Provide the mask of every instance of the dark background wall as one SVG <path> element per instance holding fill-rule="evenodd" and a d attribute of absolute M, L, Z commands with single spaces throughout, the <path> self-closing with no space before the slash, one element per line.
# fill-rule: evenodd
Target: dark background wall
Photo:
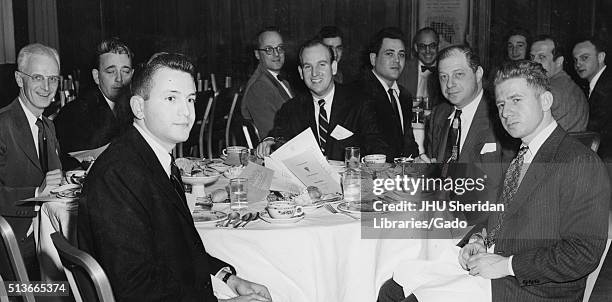
<path fill-rule="evenodd" d="M 155 0 L 57 0 L 62 72 L 66 73 L 81 69 L 82 87 L 90 86 L 92 82 L 90 74 L 95 45 L 104 37 L 119 36 L 128 42 L 136 54 L 136 62 L 141 62 L 157 51 L 179 51 L 192 57 L 203 74 L 216 73 L 219 79 L 231 74 L 239 82 L 246 81 L 256 64 L 250 44 L 258 30 L 267 25 L 276 25 L 284 31 L 285 39 L 290 48 L 287 58 L 290 71 L 295 71 L 296 49 L 301 42 L 314 35 L 322 25 L 335 24 L 345 31 L 345 67 L 354 73 L 359 70 L 363 48 L 372 34 L 384 26 L 400 26 L 411 40 L 412 10 L 416 0 L 184 0 L 177 1 Z M 603 38 L 612 41 L 609 29 L 612 0 L 471 0 L 473 8 L 470 23 L 474 46 L 479 47 L 483 53 L 485 62 L 494 64 L 499 62 L 505 46 L 503 38 L 507 30 L 515 26 L 525 27 L 535 34 L 547 33 L 558 37 L 571 51 L 571 42 L 577 38 L 597 33 Z M 16 43 L 19 48 L 27 43 L 27 1 L 14 0 Z M 14 66 L 0 66 L 3 83 Z M 14 83 L 9 90 L 2 87 L 0 91 L 14 93 Z M 568 55 L 566 62 L 572 61 Z"/>

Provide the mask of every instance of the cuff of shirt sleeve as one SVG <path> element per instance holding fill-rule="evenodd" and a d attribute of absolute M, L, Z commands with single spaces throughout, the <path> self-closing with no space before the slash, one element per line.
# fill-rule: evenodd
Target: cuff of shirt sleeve
<path fill-rule="evenodd" d="M 508 262 L 507 269 L 510 276 L 515 276 L 515 274 L 512 267 L 512 263 L 513 255 L 511 255 L 508 260 Z"/>
<path fill-rule="evenodd" d="M 36 187 L 34 193 L 34 197 L 38 197 L 39 193 L 38 194 L 39 190 L 39 187 Z"/>

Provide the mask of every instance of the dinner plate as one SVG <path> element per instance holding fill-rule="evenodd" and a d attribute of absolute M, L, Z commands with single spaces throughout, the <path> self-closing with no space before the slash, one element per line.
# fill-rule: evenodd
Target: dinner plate
<path fill-rule="evenodd" d="M 188 184 L 195 185 L 206 185 L 211 184 L 218 180 L 221 174 L 220 173 L 216 173 L 208 176 L 181 176 L 183 182 Z"/>
<path fill-rule="evenodd" d="M 295 223 L 301 220 L 305 217 L 305 214 L 289 218 L 272 218 L 267 211 L 264 211 L 260 213 L 260 218 L 265 221 L 272 224 L 288 224 Z"/>
<path fill-rule="evenodd" d="M 193 219 L 195 224 L 213 224 L 226 219 L 228 215 L 226 213 L 218 211 L 200 211 L 192 214 Z"/>
<path fill-rule="evenodd" d="M 343 201 L 337 205 L 337 209 L 341 211 L 354 214 L 365 213 L 384 213 L 380 211 L 376 211 L 371 207 L 367 207 L 364 209 L 362 204 L 362 209 L 358 209 L 350 206 L 348 201 Z M 371 205 L 371 203 L 368 204 Z"/>

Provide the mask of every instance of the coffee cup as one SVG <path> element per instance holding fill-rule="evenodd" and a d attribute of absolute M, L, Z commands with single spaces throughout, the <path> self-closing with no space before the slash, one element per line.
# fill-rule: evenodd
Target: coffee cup
<path fill-rule="evenodd" d="M 367 155 L 365 156 L 361 159 L 362 163 L 367 164 L 384 164 L 386 161 L 386 155 L 382 154 L 370 154 L 372 155 Z"/>
<path fill-rule="evenodd" d="M 266 210 L 270 216 L 275 219 L 286 219 L 302 215 L 303 214 L 303 210 L 302 206 L 296 205 L 295 203 L 288 201 L 278 201 L 274 202 L 270 202 L 266 208 Z"/>
<path fill-rule="evenodd" d="M 225 149 L 222 150 L 222 154 L 227 157 L 226 158 L 226 163 L 230 165 L 241 165 L 241 159 L 240 157 L 242 152 L 248 152 L 248 148 L 247 147 L 239 146 L 230 146 Z"/>

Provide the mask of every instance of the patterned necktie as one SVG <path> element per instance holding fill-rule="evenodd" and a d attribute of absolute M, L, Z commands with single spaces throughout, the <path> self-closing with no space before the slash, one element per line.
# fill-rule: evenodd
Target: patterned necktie
<path fill-rule="evenodd" d="M 319 142 L 321 150 L 325 155 L 325 148 L 329 135 L 328 136 L 328 131 L 329 125 L 327 117 L 327 113 L 324 106 L 326 102 L 324 101 L 326 100 L 322 99 L 318 101 L 319 109 L 319 114 L 318 118 L 319 126 Z"/>
<path fill-rule="evenodd" d="M 48 172 L 48 168 L 47 145 L 47 139 L 44 125 L 42 119 L 38 118 L 35 124 L 38 128 L 38 152 L 41 168 L 44 175 Z"/>
<path fill-rule="evenodd" d="M 394 91 L 392 88 L 389 88 L 388 91 L 389 99 L 391 103 L 394 115 L 394 117 L 397 121 L 397 124 L 401 126 L 401 117 L 400 119 L 401 111 L 400 113 L 397 104 L 397 100 L 395 96 Z M 402 127 L 402 134 L 404 130 Z"/>
<path fill-rule="evenodd" d="M 500 203 L 504 205 L 504 209 L 507 210 L 509 205 L 512 201 L 518 189 L 521 170 L 524 163 L 524 157 L 529 149 L 528 146 L 522 146 L 517 155 L 510 164 L 505 176 L 503 190 Z M 490 233 L 486 241 L 486 246 L 488 247 L 495 244 L 496 237 L 502 228 L 505 211 L 499 212 L 497 224 Z"/>
<path fill-rule="evenodd" d="M 182 182 L 180 173 L 180 169 L 176 166 L 174 157 L 170 153 L 171 159 L 171 172 L 170 179 L 176 192 L 179 194 L 183 202 L 186 204 L 186 197 L 184 189 L 184 186 Z"/>
<path fill-rule="evenodd" d="M 449 128 L 446 147 L 445 152 L 445 162 L 454 162 L 458 160 L 459 155 L 460 151 L 461 129 L 461 116 L 462 110 L 456 108 L 455 112 L 454 117 Z"/>

